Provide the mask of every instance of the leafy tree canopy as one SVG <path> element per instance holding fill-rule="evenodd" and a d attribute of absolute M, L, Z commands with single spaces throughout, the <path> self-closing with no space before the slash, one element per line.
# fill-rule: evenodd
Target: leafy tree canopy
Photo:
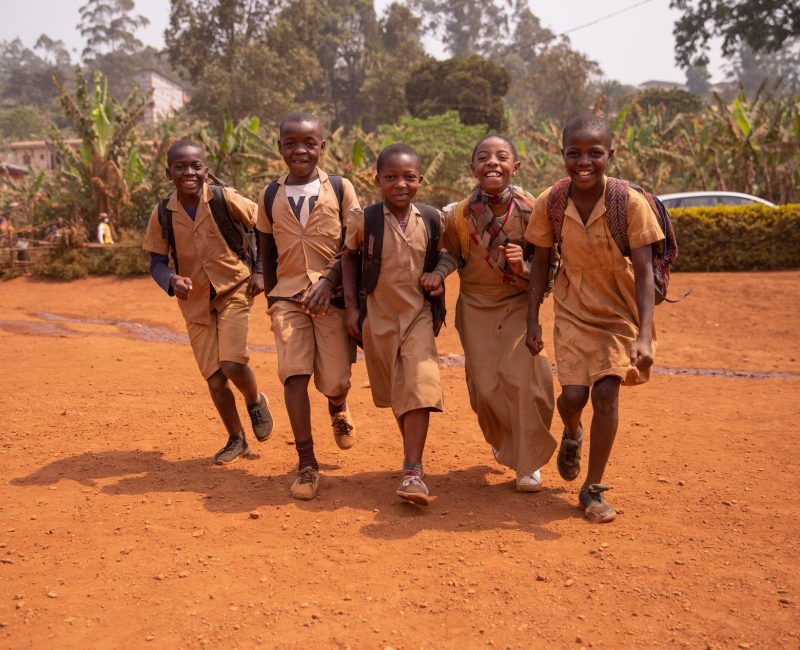
<path fill-rule="evenodd" d="M 462 123 L 469 125 L 485 124 L 492 130 L 503 130 L 507 127 L 503 98 L 509 89 L 510 77 L 506 69 L 493 62 L 475 55 L 464 58 L 454 58 L 444 61 L 428 60 L 413 71 L 406 85 L 406 96 L 409 112 L 415 117 L 423 118 L 444 113 L 450 110 L 458 111 Z"/>
<path fill-rule="evenodd" d="M 135 7 L 134 0 L 87 0 L 86 4 L 79 8 L 81 19 L 77 27 L 84 39 L 86 44 L 82 54 L 84 60 L 89 61 L 101 54 L 112 52 L 122 52 L 130 54 L 142 49 L 143 44 L 134 34 L 140 28 L 148 25 L 149 21 L 145 16 L 132 14 Z"/>
<path fill-rule="evenodd" d="M 708 45 L 711 38 L 722 37 L 722 53 L 727 57 L 733 54 L 740 44 L 747 44 L 752 50 L 769 52 L 778 50 L 787 40 L 800 36 L 800 4 L 795 0 L 670 0 L 670 6 L 682 11 L 683 15 L 675 24 L 674 33 L 676 40 L 676 60 L 683 68 L 695 64 L 708 64 Z"/>

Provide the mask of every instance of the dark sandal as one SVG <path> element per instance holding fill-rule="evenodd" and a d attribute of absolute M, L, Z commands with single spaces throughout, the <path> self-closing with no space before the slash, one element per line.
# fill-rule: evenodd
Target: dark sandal
<path fill-rule="evenodd" d="M 604 500 L 603 493 L 611 488 L 607 486 L 599 484 L 590 484 L 582 487 L 579 494 L 579 498 L 581 505 L 584 509 L 584 517 L 593 523 L 606 523 L 612 521 L 616 516 L 616 511 Z"/>
<path fill-rule="evenodd" d="M 566 481 L 571 481 L 578 477 L 580 473 L 581 463 L 581 452 L 584 433 L 583 427 L 579 423 L 579 438 L 575 440 L 570 439 L 565 428 L 563 434 L 557 457 L 557 466 L 560 476 Z"/>

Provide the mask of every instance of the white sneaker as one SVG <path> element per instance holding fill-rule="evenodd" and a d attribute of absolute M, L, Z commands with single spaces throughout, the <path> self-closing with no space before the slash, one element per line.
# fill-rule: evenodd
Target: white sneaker
<path fill-rule="evenodd" d="M 543 487 L 543 482 L 541 472 L 538 468 L 537 470 L 530 474 L 521 474 L 517 473 L 516 486 L 517 491 L 522 492 L 539 492 Z"/>

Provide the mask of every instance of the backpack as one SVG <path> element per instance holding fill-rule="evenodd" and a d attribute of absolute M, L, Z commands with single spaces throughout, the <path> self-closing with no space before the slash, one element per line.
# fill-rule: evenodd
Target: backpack
<path fill-rule="evenodd" d="M 676 300 L 671 300 L 666 297 L 670 278 L 671 267 L 678 255 L 678 246 L 674 228 L 666 208 L 659 199 L 639 186 L 622 179 L 608 177 L 605 195 L 606 218 L 611 235 L 623 256 L 630 258 L 630 246 L 627 234 L 627 217 L 628 189 L 632 188 L 643 195 L 655 215 L 664 235 L 664 240 L 652 245 L 653 259 L 653 274 L 655 289 L 655 305 L 665 301 L 672 303 L 677 302 L 689 293 Z M 561 236 L 565 213 L 568 201 L 571 182 L 569 178 L 562 178 L 553 185 L 547 199 L 547 216 L 552 227 L 555 241 L 560 246 L 562 242 Z"/>
<path fill-rule="evenodd" d="M 364 208 L 364 239 L 361 254 L 361 271 L 359 281 L 359 294 L 360 322 L 363 322 L 366 312 L 366 300 L 368 295 L 373 292 L 377 284 L 380 272 L 382 248 L 384 232 L 384 206 L 382 201 Z M 428 243 L 425 256 L 423 271 L 429 273 L 435 268 L 439 258 L 438 243 L 441 235 L 438 209 L 424 204 L 414 204 L 422 217 L 428 236 Z M 425 298 L 431 305 L 434 333 L 436 337 L 445 321 L 446 313 L 444 294 L 432 297 L 428 292 L 424 292 Z"/>
<path fill-rule="evenodd" d="M 252 272 L 256 264 L 257 254 L 257 248 L 256 235 L 253 229 L 245 226 L 240 222 L 232 218 L 223 192 L 224 184 L 212 176 L 215 183 L 208 186 L 213 194 L 209 206 L 217 226 L 227 245 L 248 268 Z M 158 203 L 158 216 L 162 231 L 162 236 L 168 243 L 176 274 L 178 273 L 178 263 L 172 218 L 172 211 L 166 208 L 172 193 Z"/>
<path fill-rule="evenodd" d="M 271 225 L 273 225 L 272 208 L 280 185 L 277 180 L 272 180 L 266 190 L 264 197 L 265 209 L 266 215 Z M 342 177 L 335 175 L 328 175 L 328 178 L 334 190 L 338 200 L 339 210 L 339 220 L 343 221 L 343 209 L 342 207 L 344 190 Z"/>

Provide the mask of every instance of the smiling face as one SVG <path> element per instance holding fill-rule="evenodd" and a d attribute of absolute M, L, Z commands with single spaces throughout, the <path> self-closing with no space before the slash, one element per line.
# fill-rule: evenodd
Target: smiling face
<path fill-rule="evenodd" d="M 393 213 L 406 211 L 411 203 L 423 179 L 420 170 L 420 163 L 418 157 L 405 153 L 397 153 L 390 156 L 383 161 L 381 168 L 376 175 L 376 181 L 380 188 L 386 204 Z"/>
<path fill-rule="evenodd" d="M 614 154 L 607 136 L 597 129 L 586 128 L 577 130 L 571 133 L 565 141 L 562 152 L 566 170 L 573 183 L 573 187 L 582 192 L 589 192 L 603 186 L 603 178 L 607 164 Z"/>
<path fill-rule="evenodd" d="M 499 194 L 510 185 L 512 177 L 521 166 L 511 145 L 502 138 L 491 137 L 480 142 L 474 153 L 472 161 L 472 170 L 482 190 L 488 194 Z"/>
<path fill-rule="evenodd" d="M 200 195 L 208 173 L 208 167 L 203 152 L 199 147 L 188 145 L 174 150 L 168 161 L 167 176 L 174 183 L 179 197 L 195 197 Z"/>
<path fill-rule="evenodd" d="M 319 159 L 326 143 L 322 136 L 320 125 L 314 122 L 305 121 L 287 122 L 281 128 L 279 145 L 281 154 L 290 172 L 287 181 L 291 184 L 301 184 L 313 180 Z"/>

